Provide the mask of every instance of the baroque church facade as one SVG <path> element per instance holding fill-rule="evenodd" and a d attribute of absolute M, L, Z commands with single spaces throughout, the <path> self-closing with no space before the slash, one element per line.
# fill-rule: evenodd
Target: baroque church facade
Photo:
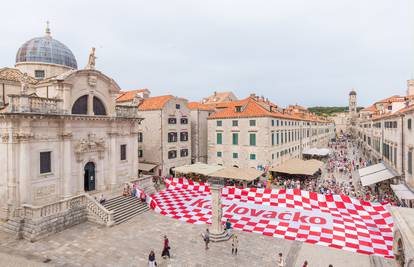
<path fill-rule="evenodd" d="M 52 37 L 48 26 L 45 35 L 27 41 L 17 51 L 15 68 L 0 68 L 0 222 L 23 221 L 59 213 L 53 210 L 63 211 L 67 209 L 61 205 L 67 200 L 73 199 L 85 193 L 105 193 L 120 190 L 125 183 L 137 177 L 138 163 L 138 134 L 141 120 L 138 116 L 138 107 L 117 104 L 115 99 L 119 96 L 120 88 L 114 80 L 95 68 L 95 50 L 92 49 L 87 66 L 82 69 L 78 68 L 76 59 L 70 49 Z M 75 205 L 73 201 L 69 205 Z"/>

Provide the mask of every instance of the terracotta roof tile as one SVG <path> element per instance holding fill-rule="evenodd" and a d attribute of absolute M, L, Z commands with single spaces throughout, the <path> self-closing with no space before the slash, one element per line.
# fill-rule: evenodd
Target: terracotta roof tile
<path fill-rule="evenodd" d="M 19 69 L 4 67 L 6 68 L 0 68 L 0 79 L 5 80 L 11 81 L 20 82 L 20 80 L 23 75 L 23 74 Z M 30 76 L 28 76 L 29 82 L 31 84 L 35 84 L 39 81 Z"/>
<path fill-rule="evenodd" d="M 405 101 L 405 97 L 400 96 L 396 95 L 389 97 L 376 102 L 377 103 L 386 103 L 399 102 L 403 102 Z"/>
<path fill-rule="evenodd" d="M 371 105 L 371 106 L 365 108 L 360 111 L 364 111 L 371 112 L 376 112 L 377 110 L 377 109 L 375 105 Z"/>
<path fill-rule="evenodd" d="M 139 103 L 138 109 L 141 111 L 155 110 L 159 110 L 163 108 L 168 101 L 174 97 L 171 95 L 164 95 L 166 96 L 161 96 L 145 98 L 141 103 L 140 105 Z"/>
<path fill-rule="evenodd" d="M 200 103 L 198 102 L 189 102 L 188 104 L 188 108 L 192 110 L 209 110 L 213 111 L 214 110 L 214 106 Z"/>
<path fill-rule="evenodd" d="M 133 90 L 124 92 L 120 92 L 120 94 L 116 100 L 118 102 L 124 102 L 133 100 L 136 94 L 145 92 L 146 91 L 150 92 L 149 91 L 148 89 L 136 89 L 138 90 Z"/>

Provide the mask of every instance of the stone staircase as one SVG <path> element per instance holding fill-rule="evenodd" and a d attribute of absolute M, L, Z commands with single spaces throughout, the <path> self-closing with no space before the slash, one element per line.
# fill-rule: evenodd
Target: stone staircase
<path fill-rule="evenodd" d="M 119 196 L 114 198 L 107 200 L 103 206 L 108 210 L 114 212 L 114 219 L 115 225 L 119 224 L 128 220 L 148 210 L 149 208 L 146 203 L 142 203 L 139 198 L 123 196 Z"/>

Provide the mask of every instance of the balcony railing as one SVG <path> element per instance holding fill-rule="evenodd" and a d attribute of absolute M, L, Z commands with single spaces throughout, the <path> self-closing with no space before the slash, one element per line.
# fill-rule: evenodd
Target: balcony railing
<path fill-rule="evenodd" d="M 138 109 L 136 106 L 118 105 L 115 108 L 117 117 L 130 118 L 138 118 Z"/>
<path fill-rule="evenodd" d="M 45 98 L 36 96 L 28 95 L 9 95 L 9 101 L 8 112 L 15 113 L 30 113 L 53 114 L 62 114 L 63 112 L 62 108 L 63 104 L 63 100 L 57 99 Z"/>

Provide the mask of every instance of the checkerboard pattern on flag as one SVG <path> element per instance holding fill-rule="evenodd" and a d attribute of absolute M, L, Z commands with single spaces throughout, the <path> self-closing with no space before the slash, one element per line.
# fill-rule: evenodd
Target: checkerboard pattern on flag
<path fill-rule="evenodd" d="M 393 221 L 391 215 L 383 204 L 362 201 L 342 195 L 326 195 L 295 189 L 284 190 L 270 189 L 224 187 L 222 191 L 223 223 L 228 217 L 235 229 L 281 238 L 300 241 L 366 254 L 373 254 L 393 258 L 392 246 L 393 242 Z M 166 180 L 166 190 L 155 193 L 150 198 L 150 207 L 160 214 L 183 221 L 196 224 L 210 224 L 211 214 L 211 196 L 208 184 L 197 183 L 183 178 L 174 178 Z"/>

